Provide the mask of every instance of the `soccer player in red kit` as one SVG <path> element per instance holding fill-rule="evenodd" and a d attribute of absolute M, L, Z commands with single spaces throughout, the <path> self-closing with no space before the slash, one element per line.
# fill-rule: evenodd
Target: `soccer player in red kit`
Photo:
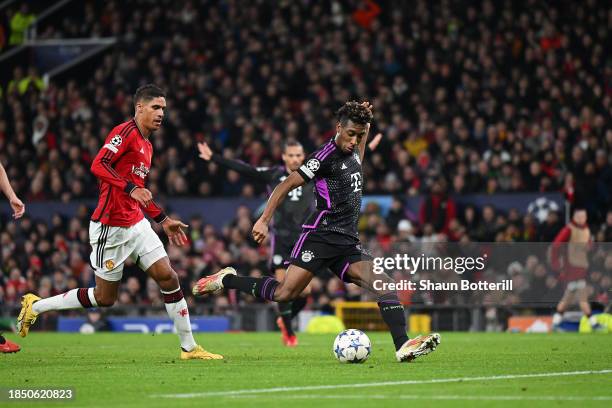
<path fill-rule="evenodd" d="M 592 241 L 592 236 L 587 221 L 587 211 L 583 208 L 578 208 L 574 210 L 572 219 L 556 236 L 551 246 L 550 256 L 552 269 L 560 272 L 559 280 L 565 284 L 565 291 L 557 306 L 553 319 L 553 330 L 558 331 L 563 319 L 563 315 L 567 308 L 577 303 L 585 316 L 589 319 L 589 323 L 593 326 L 598 324 L 596 317 L 592 316 L 592 312 L 589 300 L 589 295 L 592 290 L 588 284 L 589 252 Z"/>
<path fill-rule="evenodd" d="M 162 242 L 144 217 L 143 211 L 156 222 L 161 224 L 170 241 L 180 247 L 188 241 L 182 228 L 188 227 L 180 221 L 169 218 L 153 200 L 151 192 L 145 188 L 145 181 L 150 169 L 153 150 L 149 138 L 153 132 L 160 129 L 166 106 L 165 93 L 157 86 L 149 84 L 139 88 L 134 96 L 135 118 L 119 125 L 110 132 L 92 164 L 91 171 L 99 180 L 100 194 L 98 204 L 90 220 L 89 234 L 92 250 L 90 262 L 94 269 L 96 284 L 95 288 L 78 288 L 53 297 L 42 299 L 32 294 L 25 295 L 22 300 L 22 307 L 18 320 L 19 333 L 24 338 L 40 313 L 55 310 L 112 306 L 117 298 L 124 263 L 128 257 L 157 282 L 163 295 L 166 309 L 176 328 L 181 344 L 181 359 L 223 359 L 221 355 L 210 353 L 195 343 L 192 333 L 187 305 L 180 287 L 177 274 L 172 268 Z"/>

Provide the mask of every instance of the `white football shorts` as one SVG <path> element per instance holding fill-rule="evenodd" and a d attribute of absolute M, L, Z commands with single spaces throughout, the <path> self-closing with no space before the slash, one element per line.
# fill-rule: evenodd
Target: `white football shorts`
<path fill-rule="evenodd" d="M 168 255 L 159 237 L 153 230 L 149 221 L 144 217 L 139 223 L 129 227 L 120 227 L 104 225 L 98 222 L 90 221 L 89 236 L 92 252 L 90 256 L 90 262 L 94 269 L 95 274 L 106 281 L 118 281 L 122 280 L 122 274 L 125 261 L 129 258 L 135 262 L 141 270 L 145 271 L 158 260 Z"/>

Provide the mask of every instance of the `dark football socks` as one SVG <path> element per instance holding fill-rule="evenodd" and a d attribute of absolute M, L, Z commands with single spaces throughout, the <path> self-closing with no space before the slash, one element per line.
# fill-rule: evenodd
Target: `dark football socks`
<path fill-rule="evenodd" d="M 240 276 L 229 274 L 224 277 L 222 282 L 224 287 L 230 289 L 236 289 L 240 291 L 262 299 L 274 301 L 274 293 L 279 284 L 279 282 L 270 277 L 255 278 Z"/>
<path fill-rule="evenodd" d="M 293 336 L 295 334 L 293 330 L 292 323 L 292 317 L 293 319 L 292 310 L 292 302 L 279 302 L 278 304 L 279 314 L 283 321 L 285 327 L 289 336 Z"/>
<path fill-rule="evenodd" d="M 303 310 L 307 303 L 307 298 L 303 297 L 298 297 L 298 298 L 292 301 L 291 304 L 291 317 L 294 318 Z"/>
<path fill-rule="evenodd" d="M 382 318 L 389 328 L 396 350 L 399 350 L 404 343 L 409 340 L 406 330 L 406 321 L 403 306 L 399 300 L 396 293 L 388 293 L 378 297 L 377 301 Z"/>

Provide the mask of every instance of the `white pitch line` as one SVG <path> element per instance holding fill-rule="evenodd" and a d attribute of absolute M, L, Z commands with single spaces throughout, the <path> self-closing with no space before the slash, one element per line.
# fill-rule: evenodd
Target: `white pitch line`
<path fill-rule="evenodd" d="M 407 385 L 430 384 L 477 381 L 491 381 L 512 379 L 535 378 L 586 375 L 608 374 L 612 373 L 612 369 L 606 369 L 595 371 L 579 371 L 563 372 L 520 374 L 454 378 L 419 380 L 411 380 L 347 384 L 323 385 L 267 388 L 211 392 L 173 394 L 163 394 L 151 395 L 152 398 L 195 398 L 213 396 L 229 396 L 285 392 L 321 390 L 350 388 L 379 387 L 398 385 Z"/>
<path fill-rule="evenodd" d="M 552 396 L 548 395 L 538 396 L 518 396 L 508 395 L 486 396 L 452 395 L 355 395 L 310 395 L 284 395 L 276 396 L 275 399 L 340 399 L 344 400 L 349 399 L 367 399 L 390 400 L 397 399 L 406 400 L 490 400 L 511 401 L 515 400 L 554 401 L 612 401 L 612 396 L 592 396 L 588 397 L 574 396 Z M 236 399 L 247 398 L 253 398 L 253 395 L 239 395 L 231 397 Z"/>

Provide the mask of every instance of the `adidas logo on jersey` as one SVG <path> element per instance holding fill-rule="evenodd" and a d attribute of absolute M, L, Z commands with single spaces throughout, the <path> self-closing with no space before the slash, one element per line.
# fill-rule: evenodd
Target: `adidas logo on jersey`
<path fill-rule="evenodd" d="M 146 153 L 144 152 L 144 148 L 142 147 L 141 147 L 140 152 L 142 154 Z"/>
<path fill-rule="evenodd" d="M 343 163 L 341 167 L 342 170 L 347 169 L 347 167 L 345 163 Z"/>

